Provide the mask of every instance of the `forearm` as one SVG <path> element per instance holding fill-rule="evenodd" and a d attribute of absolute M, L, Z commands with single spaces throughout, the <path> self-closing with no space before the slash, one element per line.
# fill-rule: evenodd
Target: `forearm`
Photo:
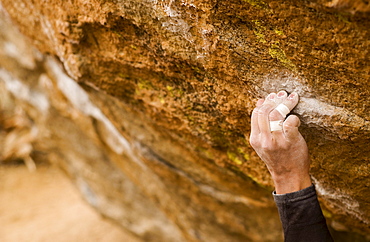
<path fill-rule="evenodd" d="M 283 226 L 285 240 L 286 242 L 293 241 L 304 242 L 315 241 L 319 242 L 324 241 L 333 241 L 326 224 L 326 220 L 322 213 L 317 197 L 314 185 L 312 185 L 304 189 L 296 192 L 284 194 L 278 194 L 274 193 L 274 198 L 279 211 L 280 218 Z"/>

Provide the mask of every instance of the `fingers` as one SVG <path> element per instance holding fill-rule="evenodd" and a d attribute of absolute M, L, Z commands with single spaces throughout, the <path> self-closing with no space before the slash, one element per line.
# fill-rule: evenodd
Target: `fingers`
<path fill-rule="evenodd" d="M 265 100 L 263 99 L 259 99 L 257 102 L 256 106 L 259 107 L 263 104 Z"/>
<path fill-rule="evenodd" d="M 250 142 L 253 147 L 253 143 L 254 143 L 260 139 L 261 127 L 261 123 L 262 125 L 262 130 L 264 131 L 265 137 L 267 134 L 265 129 L 269 130 L 268 116 L 269 112 L 277 105 L 273 101 L 276 95 L 276 94 L 272 93 L 274 94 L 267 96 L 266 100 L 262 99 L 257 100 L 256 108 L 253 110 L 251 118 L 251 125 Z M 265 120 L 260 116 L 263 116 L 267 118 L 267 128 L 266 125 L 266 120 Z"/>
<path fill-rule="evenodd" d="M 274 93 L 270 93 L 267 97 L 262 106 L 259 107 L 258 112 L 258 116 L 257 120 L 261 137 L 263 139 L 271 137 L 271 133 L 269 119 L 269 115 L 270 113 L 277 105 L 275 101 L 276 99 L 276 94 Z"/>
<path fill-rule="evenodd" d="M 257 106 L 253 111 L 251 117 L 251 130 L 250 139 L 256 138 L 260 131 L 259 132 L 258 119 L 258 113 L 259 107 L 263 104 L 264 100 L 263 99 L 259 99 L 257 102 L 256 106 Z"/>
<path fill-rule="evenodd" d="M 296 140 L 300 135 L 298 128 L 300 126 L 300 122 L 299 118 L 295 115 L 291 115 L 284 121 L 283 126 L 283 128 L 285 136 L 287 140 L 292 141 Z"/>
<path fill-rule="evenodd" d="M 286 105 L 281 108 L 288 110 L 283 110 L 285 114 L 285 113 L 289 113 L 298 103 L 299 99 L 298 94 L 294 92 L 292 93 L 288 96 L 286 92 L 285 91 L 281 91 L 278 93 L 278 97 L 280 97 L 280 103 Z M 271 112 L 269 116 L 270 121 L 282 121 L 285 119 L 285 115 L 280 114 L 282 113 L 278 111 L 279 105 L 277 108 L 272 111 Z M 273 132 L 273 136 L 276 140 L 280 140 L 285 139 L 283 129 L 279 130 Z"/>
<path fill-rule="evenodd" d="M 272 137 L 276 141 L 285 139 L 289 139 L 293 140 L 295 136 L 299 137 L 298 127 L 300 122 L 297 116 L 292 116 L 292 118 L 288 118 L 284 123 L 281 131 L 279 130 L 271 132 L 270 125 L 270 121 L 277 121 L 286 119 L 276 108 L 279 104 L 284 104 L 287 109 L 285 112 L 291 111 L 298 103 L 299 99 L 298 94 L 294 92 L 289 95 L 285 91 L 281 91 L 276 94 L 275 93 L 271 93 L 267 96 L 265 100 L 261 99 L 257 101 L 256 108 L 253 110 L 251 120 L 251 128 L 250 141 L 255 140 L 271 140 Z"/>
<path fill-rule="evenodd" d="M 278 104 L 282 103 L 287 97 L 288 95 L 286 91 L 279 91 L 276 96 L 275 103 Z"/>
<path fill-rule="evenodd" d="M 256 107 L 253 111 L 251 117 L 251 126 L 250 141 L 255 140 L 257 139 L 260 132 L 260 131 L 258 124 L 258 113 L 259 107 L 261 107 L 265 100 L 263 99 L 259 99 L 256 104 Z"/>
<path fill-rule="evenodd" d="M 298 103 L 299 99 L 298 94 L 294 92 L 287 96 L 287 93 L 284 91 L 280 91 L 277 95 L 277 99 L 276 97 L 277 102 L 284 104 L 289 110 L 290 112 Z M 269 117 L 271 121 L 283 120 L 285 119 L 279 111 L 275 109 L 270 113 Z"/>

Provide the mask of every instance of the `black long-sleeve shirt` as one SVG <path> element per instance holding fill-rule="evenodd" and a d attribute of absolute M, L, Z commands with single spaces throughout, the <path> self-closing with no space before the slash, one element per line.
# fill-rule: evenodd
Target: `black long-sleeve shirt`
<path fill-rule="evenodd" d="M 327 226 L 325 217 L 323 215 L 318 201 L 316 191 L 314 185 L 296 192 L 285 194 L 276 194 L 275 191 L 273 195 L 277 206 L 284 231 L 284 237 L 286 242 L 322 242 L 333 241 Z"/>

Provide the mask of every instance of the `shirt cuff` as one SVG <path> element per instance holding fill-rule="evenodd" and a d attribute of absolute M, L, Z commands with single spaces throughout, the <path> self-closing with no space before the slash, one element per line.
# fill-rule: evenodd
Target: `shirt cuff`
<path fill-rule="evenodd" d="M 312 184 L 312 185 L 308 187 L 298 191 L 290 193 L 282 194 L 276 194 L 276 191 L 273 192 L 273 196 L 276 203 L 282 203 L 287 201 L 288 200 L 291 202 L 293 202 L 307 199 L 307 198 L 317 194 L 316 193 L 316 192 L 314 184 Z"/>

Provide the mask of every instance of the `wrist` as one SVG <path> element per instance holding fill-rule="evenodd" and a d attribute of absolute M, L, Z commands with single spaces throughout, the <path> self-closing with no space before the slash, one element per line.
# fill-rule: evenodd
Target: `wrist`
<path fill-rule="evenodd" d="M 312 185 L 312 182 L 310 177 L 308 173 L 304 175 L 291 177 L 292 176 L 283 176 L 273 177 L 273 179 L 275 186 L 275 190 L 276 194 L 283 194 L 295 192 L 306 188 Z"/>

